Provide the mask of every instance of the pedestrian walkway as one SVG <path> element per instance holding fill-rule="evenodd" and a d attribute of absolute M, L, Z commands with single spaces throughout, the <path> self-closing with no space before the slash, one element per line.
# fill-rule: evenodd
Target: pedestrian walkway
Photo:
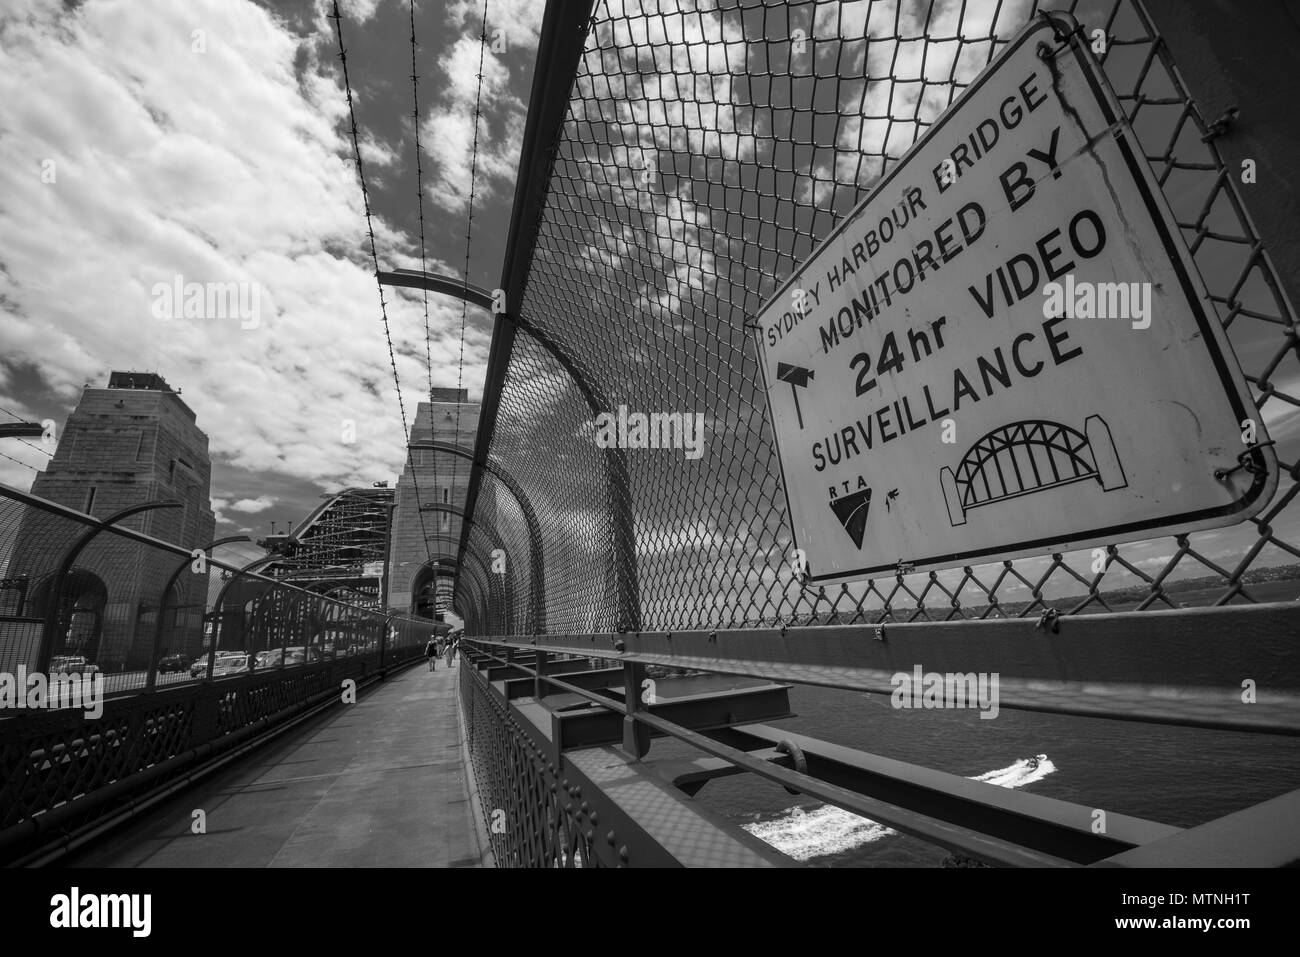
<path fill-rule="evenodd" d="M 480 865 L 480 852 L 467 790 L 457 704 L 459 662 L 449 670 L 440 658 L 438 670 L 430 674 L 423 662 L 360 694 L 356 704 L 345 705 L 251 754 L 248 758 L 191 788 L 66 862 L 74 866 L 293 867 L 452 867 Z M 206 834 L 191 833 L 196 809 L 205 812 Z"/>

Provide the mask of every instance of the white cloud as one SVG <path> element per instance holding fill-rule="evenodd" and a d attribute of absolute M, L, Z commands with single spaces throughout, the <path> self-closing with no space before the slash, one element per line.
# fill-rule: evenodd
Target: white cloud
<path fill-rule="evenodd" d="M 488 8 L 488 44 L 498 47 L 498 52 L 521 48 L 530 52 L 536 46 L 546 5 L 535 0 L 492 0 Z M 484 3 L 480 0 L 451 0 L 446 5 L 446 21 L 451 24 L 460 24 L 477 37 L 481 25 Z M 502 42 L 506 44 L 506 50 L 499 50 Z"/>
<path fill-rule="evenodd" d="M 472 175 L 476 191 L 475 202 L 480 202 L 500 185 L 513 185 L 526 111 L 524 104 L 510 92 L 511 74 L 504 61 L 488 48 L 483 50 L 482 87 L 479 91 L 480 42 L 476 36 L 461 36 L 438 64 L 446 83 L 437 106 L 430 111 L 421 128 L 421 149 L 433 160 L 431 181 L 427 189 L 428 198 L 437 206 L 450 211 L 467 210 Z M 476 160 L 474 148 L 476 96 L 482 113 L 478 120 Z"/>
<path fill-rule="evenodd" d="M 530 60 L 537 46 L 545 4 L 534 0 L 495 0 L 490 4 L 484 42 L 479 42 L 483 24 L 482 0 L 451 0 L 446 6 L 444 22 L 461 32 L 449 52 L 439 59 L 440 76 L 444 83 L 436 102 L 421 124 L 421 148 L 433 161 L 427 195 L 435 206 L 455 213 L 467 210 L 472 171 L 475 179 L 476 203 L 514 184 L 527 107 L 511 90 L 513 73 L 506 61 Z M 477 168 L 472 170 L 476 96 L 479 104 Z"/>
<path fill-rule="evenodd" d="M 232 503 L 229 507 L 232 511 L 244 513 L 259 513 L 273 506 L 276 503 L 271 498 L 265 496 L 255 499 L 242 499 Z"/>
<path fill-rule="evenodd" d="M 72 11 L 26 0 L 0 13 L 0 99 L 7 104 L 0 136 L 0 336 L 7 361 L 34 364 L 70 409 L 87 380 L 102 385 L 110 368 L 155 367 L 179 389 L 209 436 L 211 454 L 236 470 L 266 471 L 323 484 L 368 484 L 377 470 L 400 471 L 404 444 L 349 139 L 343 133 L 346 106 L 330 59 L 255 4 L 241 0 L 195 0 L 188 2 L 90 0 Z M 180 275 L 187 281 L 253 283 L 260 291 L 260 325 L 245 330 L 236 319 L 155 319 L 150 311 L 152 287 Z M 389 325 L 409 423 L 428 385 L 421 299 L 387 290 Z M 433 369 L 457 368 L 460 305 L 436 296 L 429 301 Z M 392 266 L 417 266 L 409 237 L 376 218 L 380 262 Z M 466 334 L 466 382 L 481 381 L 489 337 L 471 325 Z M 386 168 L 396 163 L 391 145 L 367 140 L 362 147 L 367 161 Z M 206 31 L 206 54 L 190 52 L 195 23 Z M 373 14 L 373 3 L 344 5 L 348 18 Z M 54 182 L 41 182 L 44 160 L 53 160 Z M 343 441 L 344 420 L 355 422 L 356 441 Z"/>

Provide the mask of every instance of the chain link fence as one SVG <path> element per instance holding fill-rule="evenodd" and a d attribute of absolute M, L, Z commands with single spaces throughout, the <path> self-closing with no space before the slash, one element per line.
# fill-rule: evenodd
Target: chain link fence
<path fill-rule="evenodd" d="M 602 1 L 596 4 L 550 166 L 522 299 L 511 312 L 517 330 L 504 374 L 487 385 L 500 398 L 488 459 L 522 488 L 543 530 L 545 631 L 560 633 L 1038 616 L 1051 605 L 1062 615 L 1295 599 L 1297 450 L 1290 417 L 1300 401 L 1295 321 L 1206 120 L 1198 113 L 1146 13 L 1134 0 L 1058 3 L 879 0 L 791 3 L 699 2 L 683 10 Z M 805 587 L 792 566 L 790 526 L 749 323 L 782 283 L 1030 20 L 1044 9 L 1070 13 L 1080 22 L 1167 197 L 1277 448 L 1281 484 L 1269 507 L 1243 525 L 1141 543 L 918 574 L 906 571 L 829 589 Z M 703 414 L 703 445 L 699 458 L 670 449 L 625 455 L 596 447 L 596 417 L 621 409 Z M 512 555 L 527 554 L 529 529 L 491 497 L 477 499 L 474 521 L 495 529 Z M 483 629 L 485 596 L 462 581 L 460 602 Z M 521 590 L 528 571 L 515 560 L 508 575 Z M 508 631 L 520 633 L 524 619 L 495 613 Z M 631 609 L 618 577 L 633 584 Z"/>

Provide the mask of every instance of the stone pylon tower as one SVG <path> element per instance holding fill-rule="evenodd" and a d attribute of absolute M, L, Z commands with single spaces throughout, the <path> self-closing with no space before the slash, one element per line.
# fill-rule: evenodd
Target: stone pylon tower
<path fill-rule="evenodd" d="M 57 438 L 57 448 L 43 473 L 34 480 L 32 494 L 102 519 L 124 508 L 153 501 L 175 500 L 180 506 L 143 513 L 124 520 L 120 525 L 191 550 L 211 542 L 216 524 L 210 501 L 210 465 L 207 435 L 197 426 L 195 414 L 158 374 L 113 371 L 105 388 L 87 387 Z M 59 596 L 54 594 L 53 579 L 70 545 L 87 528 L 62 519 L 53 529 L 46 514 L 29 512 L 17 535 L 7 574 L 29 576 L 29 616 L 46 617 L 53 603 L 59 604 L 59 624 L 53 654 L 85 655 L 106 672 L 144 668 L 148 662 L 159 614 L 163 614 L 164 638 L 161 651 L 194 653 L 200 648 L 208 588 L 208 574 L 183 573 L 168 596 L 159 592 L 183 557 L 101 531 L 78 556 Z"/>
<path fill-rule="evenodd" d="M 391 575 L 388 602 L 391 609 L 433 616 L 433 572 L 429 565 L 429 558 L 454 560 L 461 531 L 461 519 L 445 507 L 464 508 L 471 467 L 470 460 L 446 453 L 415 449 L 397 484 L 392 546 Z M 468 402 L 467 389 L 437 388 L 432 391 L 432 401 L 419 403 L 411 431 L 411 444 L 435 442 L 456 445 L 473 451 L 478 425 L 481 404 Z M 443 580 L 442 591 L 450 587 L 450 579 Z M 444 595 L 442 606 L 449 606 L 449 596 Z M 415 498 L 418 483 L 419 508 Z M 422 536 L 428 535 L 427 548 Z"/>

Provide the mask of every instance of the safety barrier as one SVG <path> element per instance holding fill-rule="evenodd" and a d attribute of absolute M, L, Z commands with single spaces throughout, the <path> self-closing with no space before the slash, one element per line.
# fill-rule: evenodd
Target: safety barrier
<path fill-rule="evenodd" d="M 50 852 L 130 812 L 144 796 L 187 778 L 298 717 L 354 695 L 357 687 L 420 659 L 435 623 L 343 600 L 212 557 L 209 549 L 187 549 L 148 535 L 147 509 L 101 520 L 9 487 L 0 486 L 0 860 L 9 861 Z M 179 670 L 160 673 L 168 661 L 180 663 Z"/>

